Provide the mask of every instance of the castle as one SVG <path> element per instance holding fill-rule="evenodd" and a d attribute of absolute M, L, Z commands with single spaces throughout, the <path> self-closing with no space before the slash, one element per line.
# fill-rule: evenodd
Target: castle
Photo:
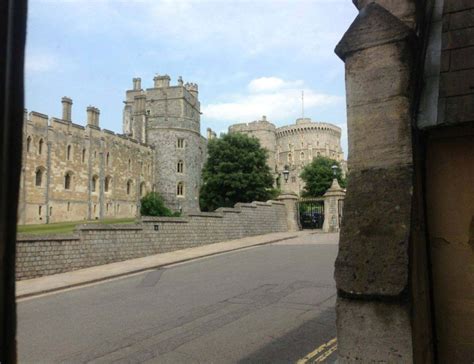
<path fill-rule="evenodd" d="M 198 86 L 193 83 L 184 83 L 180 76 L 177 85 L 171 86 L 169 75 L 157 75 L 154 79 L 154 87 L 143 90 L 140 78 L 133 78 L 133 89 L 126 91 L 123 115 L 123 135 L 99 127 L 100 110 L 91 106 L 87 108 L 87 122 L 85 127 L 72 122 L 72 100 L 67 97 L 62 97 L 62 118 L 54 118 L 34 111 L 24 114 L 22 169 L 20 191 L 18 224 L 32 224 L 112 218 L 136 217 L 140 204 L 140 198 L 150 191 L 156 191 L 163 197 L 167 206 L 176 211 L 188 212 L 200 210 L 198 196 L 201 178 L 201 170 L 206 157 L 207 140 L 200 134 L 200 105 L 198 97 Z"/>
<path fill-rule="evenodd" d="M 164 199 L 167 206 L 173 210 L 187 213 L 199 210 L 199 192 L 201 184 L 201 171 L 207 156 L 207 140 L 216 136 L 212 130 L 208 129 L 207 139 L 200 134 L 200 105 L 198 97 L 198 86 L 193 83 L 185 83 L 180 76 L 176 85 L 170 85 L 170 77 L 166 75 L 155 75 L 153 88 L 142 89 L 140 78 L 133 78 L 133 88 L 126 91 L 123 114 L 123 134 L 117 134 L 109 130 L 100 128 L 100 110 L 90 105 L 87 109 L 87 121 L 85 127 L 72 122 L 72 100 L 67 97 L 62 97 L 62 118 L 54 118 L 34 111 L 24 114 L 23 139 L 23 165 L 21 177 L 18 224 L 33 224 L 113 218 L 127 218 L 138 216 L 141 198 L 149 191 L 158 192 Z M 345 166 L 340 141 L 341 129 L 331 124 L 311 122 L 308 118 L 298 119 L 296 124 L 277 128 L 264 117 L 260 121 L 230 126 L 228 132 L 240 132 L 255 136 L 268 151 L 268 163 L 275 176 L 275 185 L 282 185 L 281 176 L 285 166 L 289 166 L 290 176 L 284 189 L 300 194 L 304 186 L 299 176 L 303 167 L 315 157 L 321 155 L 338 160 Z"/>
<path fill-rule="evenodd" d="M 256 137 L 268 152 L 267 163 L 274 174 L 275 186 L 280 187 L 287 192 L 293 192 L 300 196 L 305 184 L 299 176 L 305 165 L 311 162 L 316 156 L 324 156 L 339 161 L 344 175 L 347 169 L 340 142 L 341 134 L 341 129 L 333 124 L 317 122 L 312 122 L 310 118 L 298 118 L 295 124 L 284 126 L 278 128 L 263 115 L 262 119 L 248 123 L 235 124 L 229 127 L 229 133 L 239 132 Z M 282 180 L 283 170 L 287 167 L 290 173 L 287 182 Z"/>

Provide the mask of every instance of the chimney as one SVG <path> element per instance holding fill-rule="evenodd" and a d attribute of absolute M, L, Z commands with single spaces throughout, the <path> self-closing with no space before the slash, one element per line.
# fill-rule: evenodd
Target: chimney
<path fill-rule="evenodd" d="M 141 90 L 141 78 L 133 78 L 133 90 Z"/>
<path fill-rule="evenodd" d="M 154 88 L 160 88 L 169 87 L 170 85 L 170 79 L 169 75 L 163 75 L 161 76 L 157 74 L 154 78 Z"/>
<path fill-rule="evenodd" d="M 87 124 L 88 126 L 92 126 L 99 127 L 99 119 L 100 111 L 99 109 L 92 106 L 88 106 L 87 109 Z"/>
<path fill-rule="evenodd" d="M 67 97 L 62 97 L 61 101 L 62 103 L 62 118 L 63 120 L 71 122 L 72 106 L 73 103 L 71 98 Z"/>
<path fill-rule="evenodd" d="M 267 121 L 267 119 L 266 115 L 263 115 L 261 120 L 263 121 Z"/>
<path fill-rule="evenodd" d="M 178 81 L 178 86 L 183 86 L 183 81 L 182 76 L 179 76 Z"/>

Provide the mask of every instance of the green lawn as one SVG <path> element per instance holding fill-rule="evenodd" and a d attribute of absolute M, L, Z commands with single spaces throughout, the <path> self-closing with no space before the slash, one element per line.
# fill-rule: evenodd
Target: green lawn
<path fill-rule="evenodd" d="M 109 219 L 86 221 L 81 221 L 67 222 L 46 224 L 30 225 L 17 225 L 17 233 L 38 234 L 65 234 L 72 233 L 74 230 L 76 225 L 85 224 L 132 224 L 137 220 L 134 218 L 123 218 L 121 219 Z"/>

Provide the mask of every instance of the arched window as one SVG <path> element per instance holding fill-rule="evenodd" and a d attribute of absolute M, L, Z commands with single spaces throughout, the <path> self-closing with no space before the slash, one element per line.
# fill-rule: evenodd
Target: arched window
<path fill-rule="evenodd" d="M 91 186 L 91 192 L 95 192 L 97 191 L 97 187 L 98 177 L 99 176 L 95 175 L 92 177 Z"/>
<path fill-rule="evenodd" d="M 86 150 L 87 149 L 83 148 L 82 153 L 82 163 L 85 163 L 86 154 Z"/>
<path fill-rule="evenodd" d="M 184 186 L 183 182 L 179 182 L 177 185 L 177 196 L 184 196 Z"/>
<path fill-rule="evenodd" d="M 71 188 L 72 177 L 72 173 L 71 172 L 67 172 L 65 175 L 64 180 L 64 187 L 66 190 L 70 190 Z"/>
<path fill-rule="evenodd" d="M 71 158 L 71 145 L 68 145 L 67 148 L 67 160 L 70 160 Z"/>
<path fill-rule="evenodd" d="M 42 155 L 40 154 L 42 154 L 43 146 L 44 142 L 43 139 L 40 139 L 38 145 L 38 154 Z"/>
<path fill-rule="evenodd" d="M 127 195 L 130 195 L 132 187 L 132 180 L 128 180 L 127 182 L 126 191 Z"/>
<path fill-rule="evenodd" d="M 109 192 L 109 190 L 111 186 L 112 181 L 112 177 L 111 176 L 107 176 L 105 179 L 104 184 L 104 190 L 105 192 Z"/>
<path fill-rule="evenodd" d="M 177 167 L 177 172 L 179 173 L 183 173 L 184 171 L 184 163 L 181 159 L 179 162 L 178 160 Z"/>
<path fill-rule="evenodd" d="M 26 146 L 26 151 L 29 152 L 30 152 L 31 144 L 31 137 L 29 136 L 27 137 Z"/>
<path fill-rule="evenodd" d="M 43 180 L 44 168 L 42 167 L 38 167 L 35 173 L 35 184 L 37 187 L 41 187 L 42 185 Z"/>
<path fill-rule="evenodd" d="M 146 186 L 145 182 L 142 182 L 140 185 L 140 196 L 143 197 L 146 193 Z"/>

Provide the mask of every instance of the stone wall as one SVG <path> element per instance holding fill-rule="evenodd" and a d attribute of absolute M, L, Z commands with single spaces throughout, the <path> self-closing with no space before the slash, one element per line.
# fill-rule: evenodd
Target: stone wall
<path fill-rule="evenodd" d="M 270 202 L 239 203 L 233 208 L 221 208 L 212 213 L 192 213 L 182 218 L 144 217 L 139 223 L 132 225 L 106 225 L 94 224 L 78 226 L 74 235 L 64 236 L 35 237 L 19 236 L 17 240 L 17 279 L 21 280 L 53 274 L 156 254 L 229 240 L 270 233 L 288 231 L 286 206 L 283 202 L 269 201 Z"/>
<path fill-rule="evenodd" d="M 154 176 L 153 149 L 132 139 L 98 127 L 98 117 L 93 121 L 90 116 L 86 127 L 75 124 L 68 120 L 54 118 L 35 112 L 31 112 L 25 115 L 23 133 L 23 164 L 20 187 L 19 210 L 19 224 L 35 224 L 108 218 L 136 217 L 140 196 L 154 188 Z M 64 185 L 67 173 L 70 177 L 69 186 Z"/>

